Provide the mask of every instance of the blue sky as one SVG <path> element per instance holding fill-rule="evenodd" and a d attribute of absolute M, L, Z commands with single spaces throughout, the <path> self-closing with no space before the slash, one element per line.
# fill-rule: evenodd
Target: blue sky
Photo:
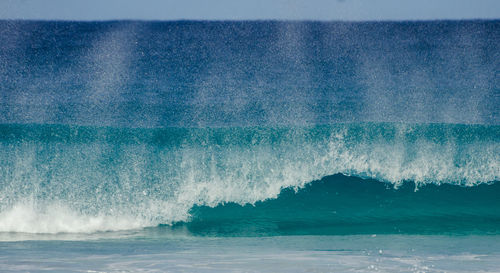
<path fill-rule="evenodd" d="M 0 0 L 0 19 L 43 19 L 88 20 L 136 19 L 149 20 L 176 20 L 180 19 L 225 20 L 284 19 L 299 20 L 352 20 L 356 21 L 371 20 L 421 20 L 444 19 L 500 19 L 500 0 L 300 0 L 154 0 Z"/>

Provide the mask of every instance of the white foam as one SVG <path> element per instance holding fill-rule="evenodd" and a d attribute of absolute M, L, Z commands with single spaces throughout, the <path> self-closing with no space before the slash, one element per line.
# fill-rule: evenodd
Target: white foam
<path fill-rule="evenodd" d="M 13 232 L 36 233 L 52 234 L 57 233 L 90 233 L 102 231 L 115 231 L 141 228 L 149 225 L 142 220 L 126 215 L 101 215 L 91 216 L 79 214 L 65 206 L 60 204 L 52 204 L 43 208 L 34 208 L 33 206 L 24 204 L 18 204 L 7 210 L 0 213 L 0 232 Z"/>

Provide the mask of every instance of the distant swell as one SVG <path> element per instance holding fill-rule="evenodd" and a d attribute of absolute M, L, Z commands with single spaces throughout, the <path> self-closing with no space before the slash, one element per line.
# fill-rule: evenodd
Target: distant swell
<path fill-rule="evenodd" d="M 500 180 L 500 127 L 477 125 L 363 123 L 307 127 L 191 128 L 145 129 L 84 127 L 63 125 L 0 125 L 0 231 L 37 233 L 88 232 L 129 229 L 188 222 L 188 228 L 206 234 L 219 233 L 223 223 L 235 222 L 235 234 L 241 234 L 241 223 L 249 223 L 248 228 L 270 234 L 282 234 L 285 229 L 263 228 L 279 223 L 293 231 L 293 224 L 318 227 L 317 234 L 331 233 L 331 227 L 371 224 L 374 231 L 383 223 L 398 222 L 401 230 L 425 232 L 435 218 L 456 227 L 459 221 L 486 221 L 483 230 L 496 232 L 498 225 L 498 183 L 492 182 Z M 315 192 L 311 199 L 320 203 L 310 205 L 300 200 L 300 190 L 311 182 L 333 174 L 344 174 L 325 188 L 312 183 Z M 344 210 L 347 214 L 339 218 L 324 218 L 325 211 L 332 214 Z M 279 208 L 299 205 L 306 210 L 288 210 Z M 236 214 L 220 204 L 234 203 Z M 251 220 L 241 221 L 240 216 L 254 219 L 254 213 L 259 224 L 253 225 Z M 273 219 L 259 220 L 264 211 Z M 421 229 L 410 229 L 411 218 Z M 338 196 L 332 192 L 351 191 L 348 195 Z M 355 177 L 375 179 L 380 182 L 368 182 Z M 257 204 L 251 209 L 239 206 L 247 204 Z M 298 219 L 293 220 L 294 211 L 298 211 Z M 289 194 L 299 189 L 296 198 Z M 436 203 L 440 198 L 449 202 Z M 381 229 L 389 232 L 389 225 Z M 353 205 L 347 211 L 346 204 Z"/>

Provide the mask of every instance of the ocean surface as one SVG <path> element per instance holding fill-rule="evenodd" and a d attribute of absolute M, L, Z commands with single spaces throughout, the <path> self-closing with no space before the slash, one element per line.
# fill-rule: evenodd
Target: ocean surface
<path fill-rule="evenodd" d="M 57 272 L 349 272 L 500 272 L 500 21 L 380 22 L 181 21 L 163 22 L 125 21 L 94 22 L 0 21 L 0 237 L 0 271 Z"/>

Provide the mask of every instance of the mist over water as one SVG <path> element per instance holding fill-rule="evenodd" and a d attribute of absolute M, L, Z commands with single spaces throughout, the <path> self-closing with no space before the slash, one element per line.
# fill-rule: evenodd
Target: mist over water
<path fill-rule="evenodd" d="M 58 123 L 103 126 L 131 127 L 289 125 L 305 125 L 369 121 L 424 123 L 429 122 L 499 124 L 498 57 L 499 21 L 455 21 L 380 23 L 258 22 L 107 22 L 102 23 L 2 21 L 0 35 L 3 42 L 0 47 L 1 105 L 0 121 L 4 123 Z"/>

